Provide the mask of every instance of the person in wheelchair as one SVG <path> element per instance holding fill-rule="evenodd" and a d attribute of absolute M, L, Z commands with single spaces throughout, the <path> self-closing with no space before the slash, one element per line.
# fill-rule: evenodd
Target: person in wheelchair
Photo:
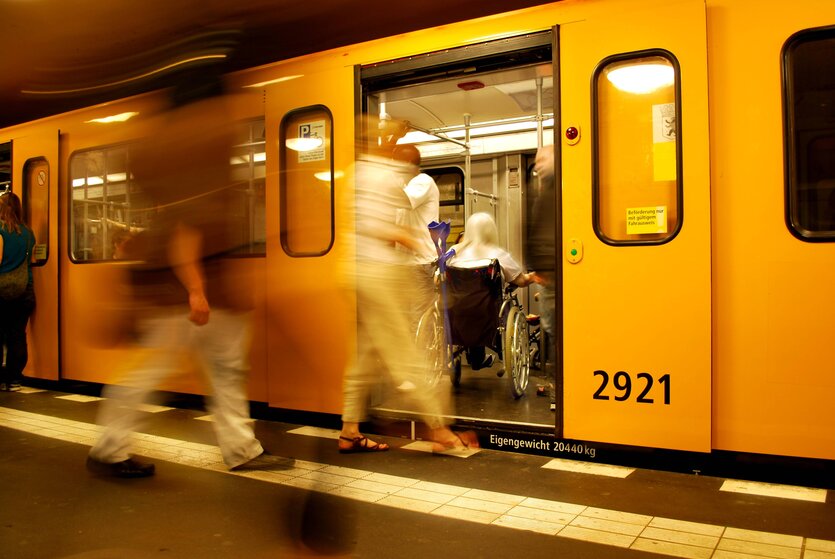
<path fill-rule="evenodd" d="M 483 268 L 494 260 L 498 262 L 503 281 L 523 288 L 537 280 L 535 272 L 525 273 L 508 251 L 498 245 L 498 228 L 492 216 L 484 212 L 471 214 L 466 223 L 462 241 L 452 247 L 456 254 L 446 264 L 452 268 Z M 486 355 L 485 345 L 473 345 L 466 348 L 467 359 L 473 371 L 491 367 L 494 361 L 494 355 Z M 494 301 L 501 301 L 501 293 Z M 494 315 L 498 315 L 497 307 Z M 499 374 L 503 374 L 503 369 Z"/>

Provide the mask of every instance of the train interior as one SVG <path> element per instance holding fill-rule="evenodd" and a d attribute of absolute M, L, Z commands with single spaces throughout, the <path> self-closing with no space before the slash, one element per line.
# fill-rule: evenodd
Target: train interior
<path fill-rule="evenodd" d="M 378 116 L 407 121 L 411 130 L 399 143 L 413 143 L 421 151 L 421 170 L 433 177 L 440 190 L 440 220 L 451 224 L 448 246 L 454 243 L 469 216 L 477 212 L 488 212 L 498 224 L 500 245 L 526 268 L 527 220 L 537 179 L 533 164 L 538 147 L 553 145 L 554 87 L 550 32 L 519 39 L 525 44 L 510 56 L 505 51 L 508 45 L 481 45 L 486 51 L 471 53 L 463 48 L 454 53 L 429 54 L 399 66 L 395 63 L 383 76 L 370 71 L 371 77 L 363 80 L 365 110 Z M 556 350 L 549 338 L 534 349 L 547 358 L 533 359 L 528 384 L 520 398 L 511 392 L 511 379 L 502 360 L 491 348 L 486 351 L 495 357 L 491 366 L 476 370 L 463 357 L 460 375 L 457 379 L 451 363 L 441 380 L 443 389 L 452 393 L 452 409 L 457 422 L 473 422 L 529 431 L 553 432 L 557 419 L 550 403 L 554 388 L 553 356 Z M 541 287 L 533 283 L 517 293 L 526 314 L 542 315 Z M 398 415 L 397 397 L 377 395 L 378 413 Z"/>

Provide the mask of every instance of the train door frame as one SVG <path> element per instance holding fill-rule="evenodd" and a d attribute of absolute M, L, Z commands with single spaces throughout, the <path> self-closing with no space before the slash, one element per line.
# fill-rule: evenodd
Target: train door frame
<path fill-rule="evenodd" d="M 454 77 L 464 80 L 469 76 L 475 77 L 499 70 L 503 70 L 538 64 L 550 64 L 553 72 L 554 86 L 554 112 L 556 113 L 559 101 L 556 69 L 558 65 L 556 27 L 492 41 L 487 41 L 457 48 L 412 56 L 406 59 L 380 62 L 359 67 L 358 115 L 370 112 L 369 97 L 377 92 Z M 513 428 L 544 434 L 559 432 L 560 426 L 553 420 L 546 425 L 511 421 Z M 493 195 L 473 191 L 470 183 L 464 183 L 465 219 L 471 209 L 470 196 L 487 196 L 493 205 L 498 198 Z M 465 422 L 475 421 L 479 425 L 508 429 L 509 422 L 493 417 L 486 418 L 464 417 Z M 549 351 L 553 355 L 559 355 L 563 351 L 557 346 L 560 336 L 554 336 L 554 347 Z M 465 181 L 470 181 L 470 160 L 467 156 L 464 166 Z M 559 369 L 555 368 L 555 386 L 562 386 Z M 466 133 L 463 146 L 469 139 L 469 124 Z M 542 146 L 541 120 L 538 135 Z M 511 169 L 504 169 L 505 174 L 511 174 Z M 542 401 L 543 405 L 547 411 L 547 401 Z M 555 256 L 556 266 L 560 260 Z M 524 206 L 519 210 L 524 213 Z M 555 246 L 560 246 L 556 239 Z"/>

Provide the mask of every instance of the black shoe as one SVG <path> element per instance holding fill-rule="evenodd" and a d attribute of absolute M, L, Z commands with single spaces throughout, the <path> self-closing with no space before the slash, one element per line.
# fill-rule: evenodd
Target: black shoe
<path fill-rule="evenodd" d="M 494 360 L 494 356 L 491 354 L 487 355 L 481 364 L 476 366 L 471 364 L 471 367 L 474 371 L 492 367 Z"/>
<path fill-rule="evenodd" d="M 112 463 L 101 462 L 88 456 L 86 465 L 88 470 L 98 475 L 109 476 L 124 478 L 135 478 L 148 477 L 154 475 L 155 471 L 155 465 L 151 463 L 142 462 L 132 458 L 120 462 Z"/>
<path fill-rule="evenodd" d="M 254 471 L 258 470 L 262 471 L 285 470 L 292 469 L 295 465 L 295 459 L 272 455 L 265 451 L 259 455 L 244 463 L 230 468 L 230 471 Z"/>
<path fill-rule="evenodd" d="M 11 392 L 16 392 L 21 390 L 22 388 L 20 383 L 18 382 L 11 382 L 13 383 L 9 383 L 7 390 Z"/>

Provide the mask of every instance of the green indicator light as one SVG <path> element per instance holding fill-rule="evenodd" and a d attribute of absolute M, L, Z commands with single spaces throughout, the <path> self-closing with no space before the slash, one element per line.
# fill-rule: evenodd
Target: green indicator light
<path fill-rule="evenodd" d="M 576 250 L 578 249 L 571 249 L 570 253 L 572 256 L 576 256 L 578 251 Z"/>

